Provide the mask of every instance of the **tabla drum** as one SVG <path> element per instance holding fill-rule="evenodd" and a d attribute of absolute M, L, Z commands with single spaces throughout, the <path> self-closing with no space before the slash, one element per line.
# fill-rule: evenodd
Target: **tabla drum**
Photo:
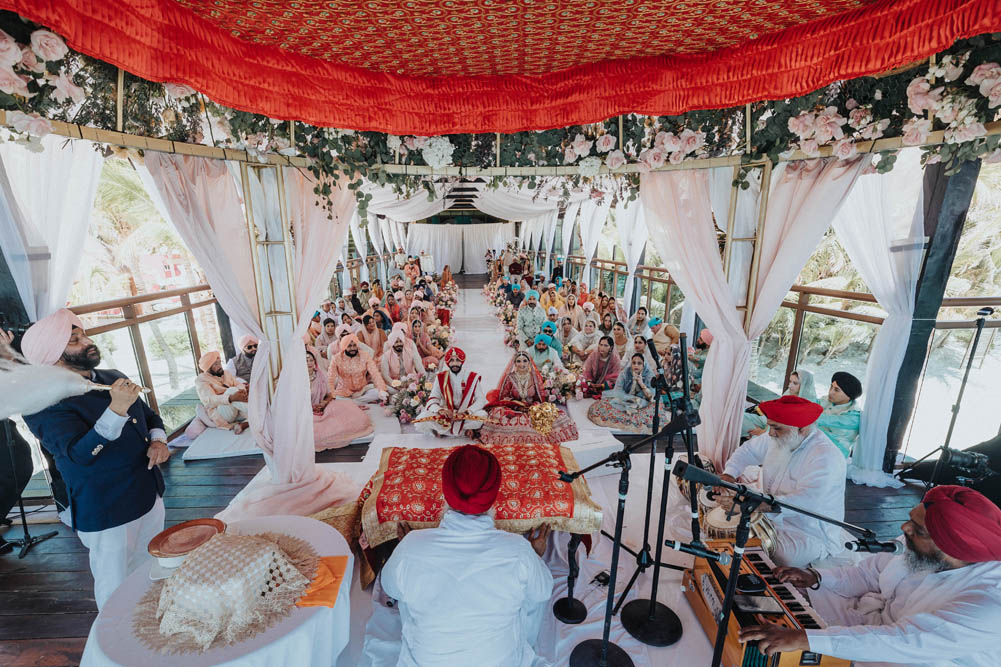
<path fill-rule="evenodd" d="M 689 482 L 675 475 L 674 480 L 685 500 L 690 502 L 691 497 L 689 492 L 690 486 Z M 709 472 L 715 474 L 715 468 L 712 462 L 703 462 L 700 457 L 696 455 L 697 462 L 701 462 L 704 469 Z M 682 460 L 687 462 L 688 456 L 683 454 L 674 458 L 675 461 Z M 701 489 L 701 485 L 697 484 L 696 487 Z"/>
<path fill-rule="evenodd" d="M 729 512 L 725 507 L 717 506 L 708 512 L 702 525 L 703 531 L 707 539 L 735 541 L 736 530 L 740 520 L 740 514 L 739 510 L 728 516 Z M 750 526 L 751 534 L 759 540 L 763 549 L 771 556 L 773 554 L 776 542 L 776 532 L 773 524 L 765 514 L 760 512 L 754 512 L 751 517 Z"/>
<path fill-rule="evenodd" d="M 710 494 L 714 491 L 711 487 L 703 487 L 699 490 L 698 497 L 698 511 L 700 524 L 704 526 L 705 520 L 705 516 L 712 510 L 718 507 L 718 503 L 715 498 L 710 498 Z"/>

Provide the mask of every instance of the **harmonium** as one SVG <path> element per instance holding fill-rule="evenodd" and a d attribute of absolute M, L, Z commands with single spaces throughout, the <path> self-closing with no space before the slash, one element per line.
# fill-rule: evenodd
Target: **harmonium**
<path fill-rule="evenodd" d="M 737 636 L 741 628 L 755 625 L 776 624 L 790 628 L 807 630 L 824 628 L 825 624 L 806 599 L 794 586 L 779 581 L 772 573 L 775 567 L 759 540 L 752 538 L 748 542 L 741 565 L 737 594 L 739 605 L 735 602 L 728 623 L 722 661 L 723 667 L 794 667 L 799 666 L 850 667 L 850 661 L 831 657 L 808 651 L 792 651 L 766 656 L 757 649 L 756 642 L 740 643 Z M 729 566 L 721 567 L 715 562 L 696 557 L 693 569 L 685 571 L 683 579 L 684 593 L 711 642 L 715 641 L 718 622 L 721 615 Z M 706 548 L 733 555 L 733 542 L 724 540 L 711 540 L 706 542 Z"/>

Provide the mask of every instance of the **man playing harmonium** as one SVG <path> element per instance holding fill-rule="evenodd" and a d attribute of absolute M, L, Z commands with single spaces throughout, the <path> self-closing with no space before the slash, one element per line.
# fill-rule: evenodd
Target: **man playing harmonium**
<path fill-rule="evenodd" d="M 775 568 L 776 578 L 808 590 L 811 604 L 828 625 L 825 629 L 802 630 L 770 625 L 747 627 L 740 632 L 741 641 L 758 641 L 758 649 L 767 655 L 785 651 L 807 650 L 867 665 L 905 665 L 933 667 L 995 667 L 1001 664 L 1001 645 L 998 638 L 1001 615 L 1001 510 L 978 491 L 958 486 L 940 486 L 929 490 L 901 527 L 907 550 L 904 554 L 881 553 L 868 556 L 855 566 L 829 570 Z"/>
<path fill-rule="evenodd" d="M 761 490 L 777 499 L 843 521 L 846 468 L 844 457 L 830 439 L 813 425 L 824 410 L 820 405 L 796 396 L 787 395 L 775 400 L 761 403 L 759 407 L 768 420 L 768 431 L 747 441 L 734 452 L 726 465 L 722 479 L 732 482 L 751 466 L 761 466 L 760 481 Z M 842 529 L 798 513 L 785 512 L 768 514 L 776 530 L 773 558 L 778 565 L 804 567 L 817 560 L 843 552 L 844 534 Z M 761 508 L 768 513 L 773 508 Z"/>

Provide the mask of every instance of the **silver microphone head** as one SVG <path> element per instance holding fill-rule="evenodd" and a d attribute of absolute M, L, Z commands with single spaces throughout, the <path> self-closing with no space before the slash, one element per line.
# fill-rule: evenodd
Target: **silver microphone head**
<path fill-rule="evenodd" d="M 721 566 L 727 566 L 731 563 L 732 559 L 731 555 L 727 552 L 722 552 L 724 553 L 720 553 L 719 561 L 718 561 Z"/>
<path fill-rule="evenodd" d="M 906 547 L 904 543 L 898 540 L 893 542 L 894 546 L 893 554 L 898 554 L 902 553 L 906 551 Z"/>

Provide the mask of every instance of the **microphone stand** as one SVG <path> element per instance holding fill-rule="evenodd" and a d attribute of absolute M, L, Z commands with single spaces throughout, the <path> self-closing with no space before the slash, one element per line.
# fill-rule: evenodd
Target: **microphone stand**
<path fill-rule="evenodd" d="M 34 545 L 57 535 L 58 531 L 53 531 L 37 536 L 32 536 L 29 532 L 23 500 L 23 494 L 19 493 L 18 503 L 23 532 L 23 537 L 5 540 L 10 544 L 20 548 L 18 552 L 18 558 L 23 559 Z M 11 466 L 11 471 L 15 487 L 19 487 L 19 481 L 17 477 L 17 465 L 13 454 L 14 436 L 10 419 L 3 420 L 4 435 L 7 441 L 7 448 Z"/>
<path fill-rule="evenodd" d="M 686 333 L 681 333 L 679 342 L 682 365 L 683 409 L 689 414 L 693 414 L 693 408 L 691 402 L 691 393 L 689 379 L 689 371 L 687 351 L 687 337 Z M 689 480 L 689 494 L 692 543 L 701 546 L 701 526 L 699 521 L 698 504 L 698 493 L 696 482 Z M 689 465 L 701 468 L 701 463 L 696 454 L 694 434 L 692 427 L 700 422 L 695 421 L 683 432 L 682 437 L 686 447 L 686 451 Z"/>
<path fill-rule="evenodd" d="M 728 489 L 735 493 L 735 505 L 739 505 L 741 514 L 736 533 L 733 559 L 728 577 L 721 615 L 717 626 L 712 667 L 720 667 L 723 648 L 727 633 L 729 619 L 732 609 L 741 562 L 750 532 L 750 521 L 752 513 L 762 504 L 789 510 L 840 527 L 858 537 L 863 541 L 875 541 L 876 535 L 872 530 L 831 518 L 794 505 L 777 500 L 773 495 L 755 491 L 742 484 L 730 483 L 713 474 L 690 465 L 679 460 L 674 466 L 674 474 L 692 482 Z"/>
<path fill-rule="evenodd" d="M 672 461 L 674 454 L 674 434 L 670 434 L 665 452 L 665 458 L 656 544 L 657 548 L 656 556 L 651 560 L 649 543 L 650 525 L 656 462 L 657 438 L 655 434 L 651 446 L 643 539 L 643 548 L 636 556 L 637 567 L 620 597 L 613 614 L 621 608 L 621 621 L 624 628 L 635 638 L 647 645 L 662 647 L 669 646 L 680 640 L 684 628 L 676 612 L 657 600 L 660 570 L 661 566 L 681 571 L 686 568 L 661 562 Z M 656 434 L 660 431 L 660 406 L 662 393 L 667 389 L 669 400 L 670 396 L 661 360 L 652 340 L 648 338 L 647 345 L 655 359 L 657 368 L 657 376 L 655 380 L 655 403 L 651 433 Z M 636 599 L 622 607 L 623 602 L 640 574 L 646 571 L 652 564 L 654 568 L 650 599 Z M 672 420 L 676 415 L 673 400 L 671 404 Z"/>
<path fill-rule="evenodd" d="M 630 445 L 583 469 L 572 473 L 559 471 L 559 479 L 566 483 L 571 483 L 591 470 L 608 464 L 621 468 L 618 489 L 618 501 L 607 597 L 602 639 L 586 639 L 575 647 L 571 654 L 569 663 L 570 667 L 632 667 L 634 663 L 625 651 L 609 640 L 611 621 L 615 599 L 615 585 L 620 551 L 626 499 L 629 485 L 629 472 L 631 468 L 630 453 L 660 437 L 676 433 L 688 426 L 688 414 L 684 419 L 680 417 L 673 420 L 659 432 Z"/>

